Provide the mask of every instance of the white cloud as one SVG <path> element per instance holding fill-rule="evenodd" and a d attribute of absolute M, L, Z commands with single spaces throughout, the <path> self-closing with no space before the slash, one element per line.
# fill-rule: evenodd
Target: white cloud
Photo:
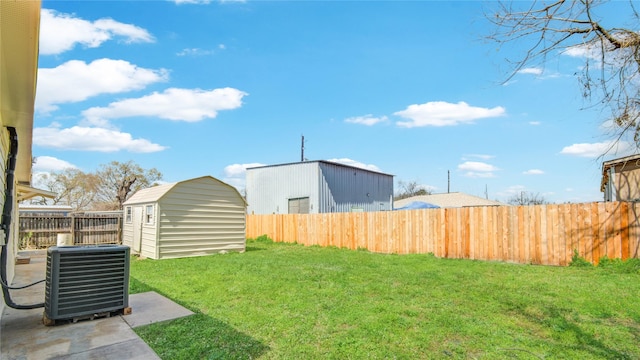
<path fill-rule="evenodd" d="M 175 54 L 178 56 L 201 56 L 210 55 L 214 53 L 214 51 L 212 50 L 207 50 L 199 48 L 186 48 Z"/>
<path fill-rule="evenodd" d="M 491 178 L 495 177 L 495 174 L 490 172 L 477 172 L 469 171 L 464 174 L 465 177 L 474 178 Z"/>
<path fill-rule="evenodd" d="M 529 67 L 531 68 L 526 68 L 520 69 L 520 70 L 516 72 L 520 74 L 525 74 L 540 75 L 543 73 L 543 69 L 536 67 Z"/>
<path fill-rule="evenodd" d="M 76 166 L 66 161 L 49 156 L 38 156 L 33 166 L 33 172 L 51 172 L 60 171 L 69 168 L 76 168 Z"/>
<path fill-rule="evenodd" d="M 265 166 L 265 164 L 257 163 L 248 163 L 246 164 L 235 164 L 229 165 L 224 168 L 224 174 L 226 178 L 246 178 L 246 169 L 248 168 Z"/>
<path fill-rule="evenodd" d="M 400 121 L 396 122 L 397 126 L 410 128 L 415 127 L 434 126 L 438 127 L 443 126 L 453 126 L 466 123 L 472 123 L 476 120 L 486 118 L 498 117 L 506 114 L 506 110 L 501 106 L 490 108 L 473 107 L 464 102 L 459 102 L 456 104 L 438 101 L 439 102 L 430 102 L 423 104 L 414 104 L 401 111 L 396 112 L 393 114 L 410 120 L 408 121 Z"/>
<path fill-rule="evenodd" d="M 242 106 L 242 98 L 249 94 L 233 88 L 222 88 L 211 90 L 168 88 L 162 93 L 154 92 L 153 94 L 142 97 L 123 100 L 111 103 L 106 107 L 94 107 L 83 111 L 83 115 L 90 123 L 100 123 L 110 119 L 142 116 L 155 117 L 177 121 L 196 122 L 208 118 L 216 118 L 218 111 L 235 109 Z"/>
<path fill-rule="evenodd" d="M 544 171 L 539 169 L 529 169 L 531 170 L 524 171 L 523 174 L 526 175 L 540 175 L 544 174 Z"/>
<path fill-rule="evenodd" d="M 541 122 L 539 121 L 530 121 L 529 124 L 533 126 L 536 126 L 541 125 Z"/>
<path fill-rule="evenodd" d="M 238 191 L 242 192 L 246 185 L 246 168 L 265 166 L 265 164 L 257 163 L 248 163 L 246 164 L 233 164 L 229 165 L 224 168 L 224 181 L 229 184 L 235 187 Z"/>
<path fill-rule="evenodd" d="M 526 186 L 520 185 L 513 185 L 504 190 L 497 193 L 498 196 L 502 197 L 509 198 L 516 194 L 521 194 L 527 190 Z"/>
<path fill-rule="evenodd" d="M 574 46 L 570 47 L 563 51 L 562 50 L 562 54 L 572 57 L 582 58 L 586 58 L 594 60 L 600 60 L 601 54 L 600 47 L 596 45 L 592 44 L 581 44 Z"/>
<path fill-rule="evenodd" d="M 473 171 L 486 172 L 490 172 L 498 170 L 499 169 L 494 166 L 486 163 L 480 162 L 476 162 L 468 161 L 458 165 L 458 169 L 461 170 Z"/>
<path fill-rule="evenodd" d="M 627 155 L 632 151 L 633 147 L 630 143 L 623 141 L 604 141 L 606 142 L 590 143 L 579 143 L 564 147 L 561 151 L 561 154 L 576 156 L 580 157 L 595 158 L 605 155 Z"/>
<path fill-rule="evenodd" d="M 352 117 L 345 119 L 345 122 L 350 123 L 356 124 L 360 124 L 370 126 L 377 124 L 378 123 L 385 122 L 389 119 L 385 116 L 379 117 L 373 117 L 372 114 L 368 114 L 363 116 Z"/>
<path fill-rule="evenodd" d="M 39 50 L 41 55 L 52 55 L 59 54 L 72 49 L 78 44 L 91 48 L 99 47 L 104 42 L 116 37 L 124 39 L 124 43 L 154 42 L 153 36 L 146 30 L 137 26 L 118 22 L 112 19 L 105 18 L 97 20 L 93 22 L 78 18 L 70 14 L 61 13 L 48 9 L 42 9 L 41 15 L 40 45 Z"/>
<path fill-rule="evenodd" d="M 491 155 L 481 154 L 468 154 L 463 157 L 463 160 L 466 160 L 466 157 L 478 158 L 484 160 L 489 160 L 495 157 L 496 156 Z"/>
<path fill-rule="evenodd" d="M 150 84 L 167 80 L 169 75 L 165 69 L 156 70 L 141 68 L 123 60 L 97 59 L 88 64 L 82 61 L 76 60 L 69 61 L 55 68 L 43 68 L 38 70 L 38 81 L 36 101 L 36 108 L 40 111 L 51 111 L 56 109 L 56 104 L 85 101 L 89 97 L 107 93 L 118 93 L 141 89 Z"/>
<path fill-rule="evenodd" d="M 464 176 L 474 178 L 490 178 L 495 176 L 494 172 L 500 169 L 492 165 L 482 162 L 466 161 L 465 163 L 459 164 L 457 168 L 461 171 L 465 171 Z"/>
<path fill-rule="evenodd" d="M 360 168 L 373 171 L 380 172 L 382 171 L 375 165 L 371 164 L 366 164 L 347 158 L 333 158 L 335 159 L 330 159 L 326 161 L 338 163 L 346 165 Z"/>
<path fill-rule="evenodd" d="M 120 132 L 116 130 L 93 127 L 84 127 L 76 126 L 69 128 L 63 129 L 56 125 L 43 128 L 35 128 L 33 132 L 33 145 L 49 148 L 64 150 L 94 151 L 99 152 L 114 152 L 123 150 L 136 153 L 148 153 L 161 151 L 167 148 L 144 139 L 133 139 L 131 134 Z"/>

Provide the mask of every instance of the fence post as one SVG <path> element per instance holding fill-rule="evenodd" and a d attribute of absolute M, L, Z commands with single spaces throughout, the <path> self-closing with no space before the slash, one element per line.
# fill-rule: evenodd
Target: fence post
<path fill-rule="evenodd" d="M 70 231 L 72 240 L 74 245 L 76 244 L 75 233 L 75 216 L 72 212 L 70 215 Z"/>
<path fill-rule="evenodd" d="M 122 240 L 122 227 L 123 225 L 122 221 L 123 221 L 122 217 L 119 217 L 117 221 L 118 226 L 117 227 L 117 240 L 118 244 L 122 245 L 123 241 Z"/>

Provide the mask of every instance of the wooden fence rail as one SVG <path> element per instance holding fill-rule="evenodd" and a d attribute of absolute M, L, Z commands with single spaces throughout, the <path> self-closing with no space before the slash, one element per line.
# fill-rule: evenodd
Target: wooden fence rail
<path fill-rule="evenodd" d="M 34 248 L 38 249 L 56 245 L 58 234 L 71 234 L 74 245 L 117 244 L 122 244 L 122 213 L 99 214 L 73 213 L 68 215 L 46 214 L 19 214 L 19 229 L 20 249 Z"/>
<path fill-rule="evenodd" d="M 295 242 L 306 245 L 333 246 L 355 249 L 363 248 L 373 252 L 406 254 L 413 253 L 432 253 L 437 257 L 489 260 L 550 265 L 568 265 L 575 250 L 585 259 L 597 264 L 601 257 L 628 259 L 640 257 L 640 203 L 616 202 L 551 205 L 482 207 L 412 210 L 386 212 L 313 214 L 297 215 L 247 215 L 247 237 L 252 239 L 265 234 L 277 242 Z"/>

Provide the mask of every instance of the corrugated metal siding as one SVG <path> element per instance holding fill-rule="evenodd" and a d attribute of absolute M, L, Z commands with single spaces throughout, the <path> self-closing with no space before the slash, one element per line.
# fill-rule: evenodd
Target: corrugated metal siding
<path fill-rule="evenodd" d="M 244 251 L 246 239 L 245 233 L 246 210 L 244 201 L 235 189 L 213 178 L 207 177 L 178 183 L 164 196 L 159 201 L 157 221 L 159 227 L 158 258 L 171 258 L 203 255 L 217 253 L 221 251 Z"/>
<path fill-rule="evenodd" d="M 319 202 L 318 189 L 319 170 L 317 161 L 276 166 L 247 169 L 246 194 L 247 192 L 248 214 L 288 214 L 288 199 L 309 197 L 309 213 L 318 213 Z"/>
<path fill-rule="evenodd" d="M 393 176 L 364 170 L 340 166 L 320 161 L 319 165 L 321 170 L 320 179 L 320 211 L 328 213 L 333 212 L 348 212 L 356 210 L 365 211 L 382 211 L 391 210 L 392 205 L 391 201 L 393 193 Z"/>

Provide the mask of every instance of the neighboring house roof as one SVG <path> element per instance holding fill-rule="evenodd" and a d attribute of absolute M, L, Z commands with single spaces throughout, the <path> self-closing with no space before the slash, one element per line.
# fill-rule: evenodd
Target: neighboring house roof
<path fill-rule="evenodd" d="M 454 192 L 450 193 L 447 193 L 415 196 L 395 201 L 394 202 L 394 208 L 401 208 L 413 202 L 418 201 L 436 205 L 442 208 L 451 208 L 477 206 L 503 206 L 507 204 L 459 192 Z"/>
<path fill-rule="evenodd" d="M 275 167 L 284 166 L 288 166 L 301 164 L 318 163 L 323 163 L 337 166 L 346 168 L 350 168 L 369 172 L 389 176 L 394 176 L 391 174 L 389 174 L 378 171 L 368 169 L 350 165 L 346 165 L 341 163 L 323 160 L 315 160 L 313 161 L 296 162 L 290 163 L 286 163 L 270 165 L 251 167 L 247 168 L 247 170 L 261 168 Z"/>
<path fill-rule="evenodd" d="M 19 204 L 19 210 L 22 211 L 59 211 L 57 212 L 64 211 L 72 211 L 73 207 L 66 205 L 46 205 L 26 204 Z"/>
<path fill-rule="evenodd" d="M 616 166 L 621 165 L 623 166 L 632 161 L 636 166 L 640 166 L 640 154 L 636 154 L 632 155 L 610 160 L 603 162 L 602 171 L 602 178 L 600 191 L 604 193 L 606 185 L 609 180 L 609 169 Z"/>
<path fill-rule="evenodd" d="M 159 200 L 178 184 L 201 179 L 206 178 L 216 181 L 228 187 L 238 194 L 238 196 L 246 202 L 236 188 L 226 183 L 211 176 L 204 176 L 196 178 L 176 182 L 163 184 L 139 190 L 126 201 L 122 205 L 127 205 L 145 203 L 155 202 Z"/>
<path fill-rule="evenodd" d="M 21 1 L 0 1 L 0 58 L 2 62 L 0 69 L 0 116 L 4 126 L 14 127 L 17 133 L 19 149 L 17 155 L 15 175 L 18 183 L 29 185 L 31 180 L 33 121 L 39 47 L 39 35 L 41 2 L 37 0 L 25 0 Z"/>

